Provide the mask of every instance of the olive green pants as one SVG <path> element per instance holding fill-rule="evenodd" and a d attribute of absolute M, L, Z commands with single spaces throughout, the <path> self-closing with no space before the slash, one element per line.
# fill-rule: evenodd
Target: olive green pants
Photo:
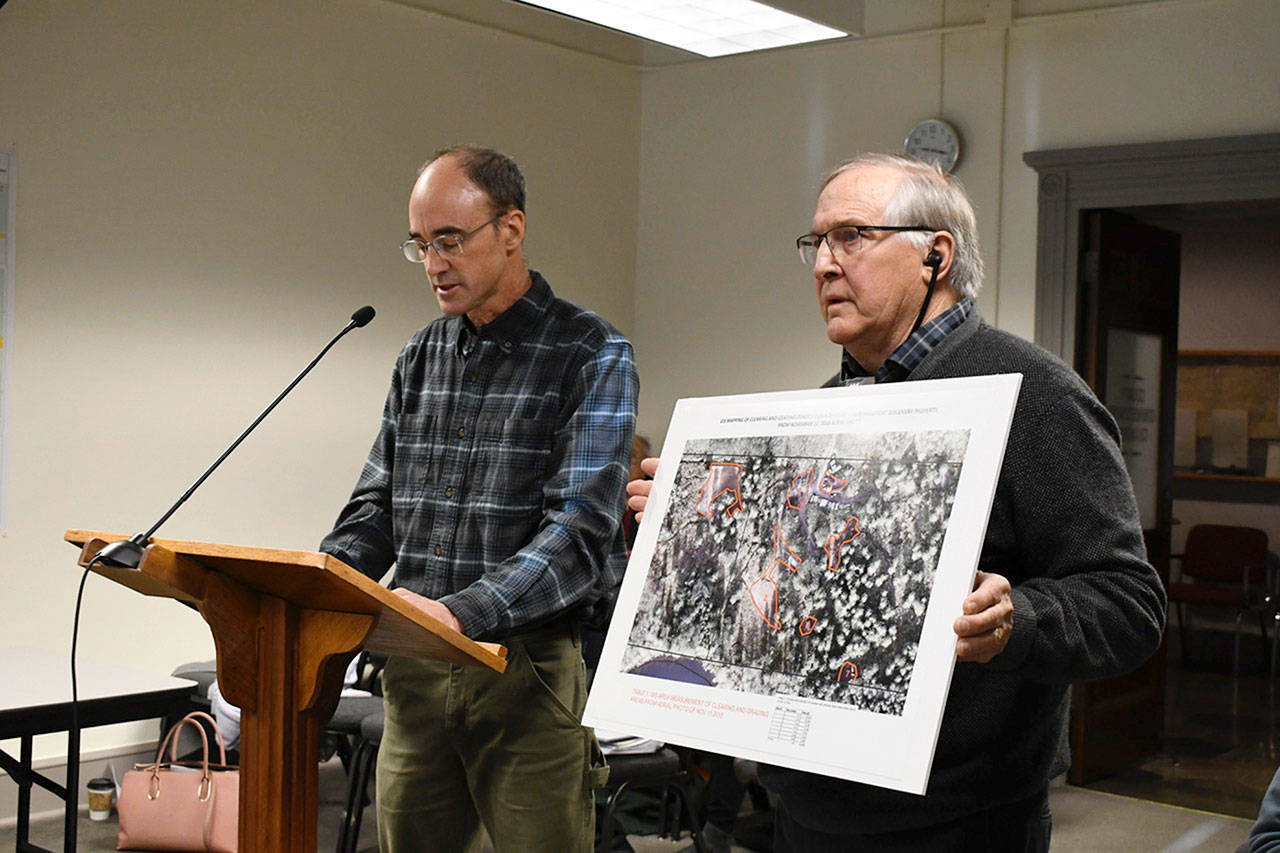
<path fill-rule="evenodd" d="M 505 673 L 405 657 L 391 657 L 383 673 L 386 724 L 377 760 L 377 799 L 380 849 L 385 853 L 429 851 L 461 851 L 478 848 L 483 824 L 499 853 L 510 851 L 591 851 L 594 833 L 593 789 L 604 781 L 593 767 L 599 752 L 593 732 L 580 724 L 586 696 L 585 670 L 576 633 L 562 621 L 552 625 L 505 639 L 508 665 Z"/>

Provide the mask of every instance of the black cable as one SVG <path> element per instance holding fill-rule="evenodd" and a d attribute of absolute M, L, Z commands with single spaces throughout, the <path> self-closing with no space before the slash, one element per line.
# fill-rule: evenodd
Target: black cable
<path fill-rule="evenodd" d="M 939 273 L 940 263 L 929 264 L 932 268 L 931 277 L 927 287 L 926 294 L 918 315 L 907 337 L 908 338 L 918 330 L 923 322 L 932 297 Z"/>
<path fill-rule="evenodd" d="M 79 735 L 80 731 L 78 707 L 78 687 L 76 665 L 76 661 L 78 638 L 78 630 L 83 594 L 86 582 L 90 572 L 90 568 L 86 567 L 79 584 L 74 612 L 70 659 L 71 685 L 72 698 L 71 703 L 71 717 L 70 732 L 73 736 L 74 742 L 79 743 Z M 79 762 L 79 756 L 68 755 L 68 762 L 74 760 Z M 67 797 L 73 796 L 73 792 L 67 791 Z"/>

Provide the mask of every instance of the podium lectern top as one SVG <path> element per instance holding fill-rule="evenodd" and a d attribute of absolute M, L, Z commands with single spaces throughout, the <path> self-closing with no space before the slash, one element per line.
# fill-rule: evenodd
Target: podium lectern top
<path fill-rule="evenodd" d="M 336 558 L 323 553 L 152 538 L 137 570 L 94 565 L 91 570 L 145 595 L 171 597 L 195 607 L 204 599 L 205 575 L 213 571 L 257 591 L 305 609 L 370 615 L 377 621 L 364 646 L 374 652 L 432 658 L 458 664 L 486 666 L 500 672 L 506 669 L 506 649 L 496 644 L 476 642 L 440 622 Z M 73 529 L 66 531 L 65 540 L 82 548 L 79 564 L 84 567 L 104 545 L 128 537 L 118 534 Z"/>

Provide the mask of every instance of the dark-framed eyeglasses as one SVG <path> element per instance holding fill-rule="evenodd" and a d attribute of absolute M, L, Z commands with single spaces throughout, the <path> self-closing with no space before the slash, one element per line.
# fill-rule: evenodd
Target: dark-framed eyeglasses
<path fill-rule="evenodd" d="M 815 266 L 818 250 L 824 239 L 830 251 L 839 260 L 849 257 L 860 249 L 862 233 L 872 231 L 909 232 L 911 231 L 930 232 L 942 230 L 926 226 L 844 225 L 840 225 L 820 234 L 808 233 L 796 238 L 796 245 L 803 263 L 811 269 Z"/>
<path fill-rule="evenodd" d="M 425 263 L 429 249 L 434 249 L 440 257 L 452 257 L 462 255 L 464 242 L 491 224 L 501 219 L 506 213 L 496 215 L 476 228 L 464 233 L 446 233 L 427 241 L 413 236 L 401 244 L 401 250 L 408 261 L 415 263 Z"/>

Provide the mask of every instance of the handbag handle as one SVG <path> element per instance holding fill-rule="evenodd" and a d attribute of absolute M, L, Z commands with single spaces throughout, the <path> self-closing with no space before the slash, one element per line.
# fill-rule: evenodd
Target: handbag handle
<path fill-rule="evenodd" d="M 215 718 L 206 712 L 200 711 L 193 711 L 186 715 L 179 723 L 175 725 L 173 731 L 177 730 L 182 724 L 190 721 L 196 724 L 203 734 L 203 726 L 200 726 L 198 721 L 202 720 L 208 723 L 214 733 L 219 750 L 219 764 L 226 767 L 226 750 L 223 736 Z M 175 763 L 178 759 L 178 738 L 174 737 L 170 750 L 170 761 Z M 205 748 L 207 751 L 207 740 Z"/>
<path fill-rule="evenodd" d="M 208 739 L 204 730 L 197 720 L 188 715 L 173 726 L 166 735 L 158 750 L 156 760 L 150 767 L 150 776 L 147 796 L 148 800 L 156 800 L 160 795 L 160 783 L 159 774 L 165 749 L 173 740 L 173 748 L 176 753 L 177 735 L 186 724 L 194 725 L 199 732 L 202 744 L 202 778 L 197 790 L 198 797 L 202 802 L 207 800 L 212 787 L 209 776 Z"/>
<path fill-rule="evenodd" d="M 155 762 L 151 765 L 148 792 L 148 799 L 153 800 L 158 799 L 160 792 L 159 771 L 166 748 L 170 749 L 171 762 L 177 762 L 178 740 L 181 729 L 189 724 L 195 727 L 201 739 L 201 781 L 197 793 L 201 802 L 208 800 L 212 793 L 209 765 L 209 747 L 208 738 L 204 728 L 200 721 L 204 720 L 211 724 L 214 730 L 220 752 L 220 765 L 226 766 L 226 755 L 225 744 L 215 719 L 203 711 L 194 711 L 185 716 L 169 730 L 159 748 Z"/>

